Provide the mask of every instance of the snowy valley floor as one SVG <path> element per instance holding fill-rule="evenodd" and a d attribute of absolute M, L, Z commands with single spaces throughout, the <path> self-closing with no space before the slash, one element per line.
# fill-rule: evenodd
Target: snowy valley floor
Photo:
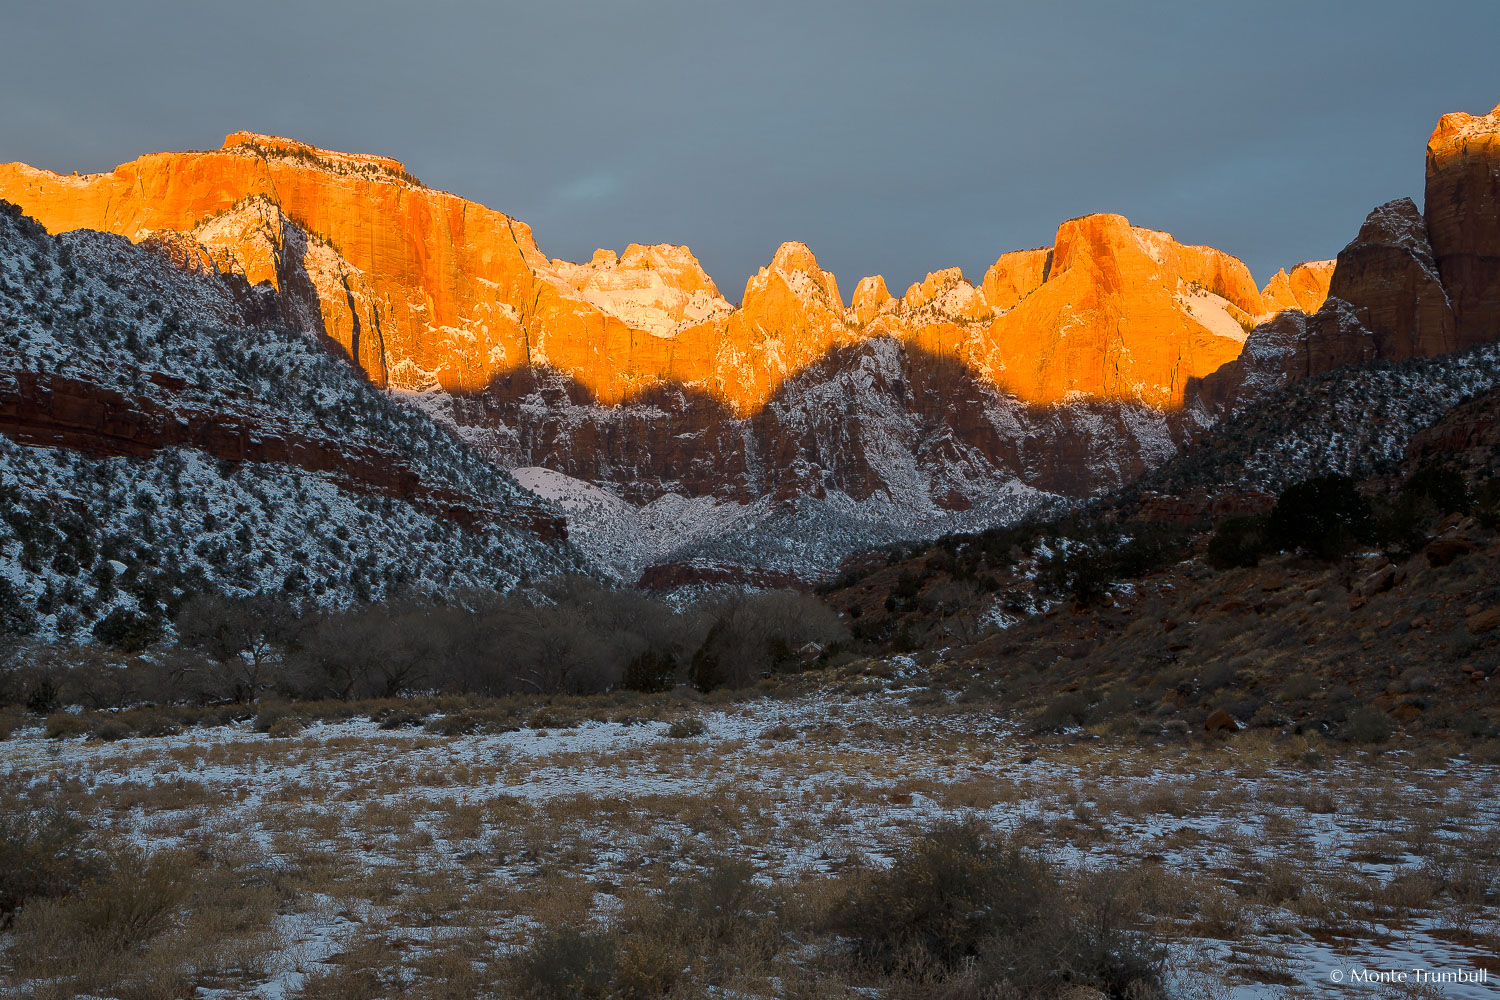
<path fill-rule="evenodd" d="M 513 731 L 444 735 L 442 718 L 390 730 L 362 717 L 259 730 L 249 722 L 113 741 L 48 738 L 33 725 L 0 742 L 0 785 L 8 811 L 55 808 L 127 846 L 119 901 L 35 904 L 0 937 L 0 991 L 10 997 L 292 997 L 549 995 L 521 969 L 528 945 L 553 934 L 544 964 L 588 963 L 591 938 L 556 931 L 639 927 L 642 909 L 707 891 L 742 863 L 750 883 L 731 889 L 723 940 L 687 962 L 623 931 L 610 968 L 674 997 L 979 996 L 923 991 L 852 960 L 845 937 L 819 928 L 852 884 L 887 865 L 911 839 L 945 820 L 974 820 L 1050 857 L 1066 873 L 1119 865 L 1116 881 L 1136 925 L 1170 948 L 1167 995 L 1186 998 L 1493 997 L 1499 989 L 1500 764 L 1490 745 L 1393 742 L 1373 750 L 1256 730 L 1221 738 L 1094 738 L 1085 733 L 1040 736 L 982 699 L 916 683 L 910 671 L 879 665 L 733 699 L 630 695 L 553 702 Z M 1489 985 L 1333 983 L 1353 970 L 1489 971 Z M 123 910 L 135 944 L 105 940 Z"/>

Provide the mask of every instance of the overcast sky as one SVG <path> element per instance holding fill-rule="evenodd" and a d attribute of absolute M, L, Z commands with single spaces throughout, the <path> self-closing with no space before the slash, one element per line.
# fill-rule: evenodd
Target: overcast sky
<path fill-rule="evenodd" d="M 1440 113 L 1456 109 L 1482 114 L 1500 101 L 1500 3 L 1332 2 L 1247 3 L 871 2 L 655 0 L 491 2 L 79 2 L 50 0 L 8 5 L 0 70 L 0 161 L 20 160 L 62 172 L 103 170 L 148 151 L 214 147 L 238 128 L 291 136 L 329 148 L 394 155 L 425 181 L 529 221 L 545 253 L 574 259 L 631 242 L 688 243 L 731 300 L 783 240 L 807 241 L 848 297 L 858 276 L 881 272 L 895 291 L 932 270 L 957 264 L 975 282 L 1001 251 L 1049 244 L 1060 220 L 1104 210 L 1243 257 L 1259 281 L 1297 260 L 1334 256 L 1374 205 L 1406 194 L 1421 202 L 1425 140 Z"/>

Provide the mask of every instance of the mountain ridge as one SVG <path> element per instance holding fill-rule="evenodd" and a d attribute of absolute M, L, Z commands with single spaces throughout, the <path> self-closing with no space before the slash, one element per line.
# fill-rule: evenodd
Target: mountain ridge
<path fill-rule="evenodd" d="M 771 397 L 778 385 L 835 348 L 876 335 L 892 336 L 960 357 L 976 374 L 1028 402 L 1058 402 L 1077 394 L 1176 405 L 1187 377 L 1206 373 L 1237 353 L 1243 325 L 1299 302 L 1294 294 L 1258 289 L 1242 262 L 1212 248 L 1179 244 L 1167 234 L 1132 226 L 1120 215 L 1086 215 L 1061 223 L 1054 247 L 1004 253 L 976 286 L 955 267 L 937 271 L 894 296 L 879 275 L 861 280 L 848 304 L 806 244 L 788 242 L 746 283 L 738 306 L 726 300 L 686 247 L 629 245 L 622 255 L 603 249 L 585 264 L 546 258 L 525 223 L 450 194 L 421 187 L 395 159 L 330 151 L 275 137 L 233 132 L 216 152 L 148 154 L 102 174 L 66 177 L 18 164 L 0 165 L 0 192 L 55 232 L 81 228 L 115 232 L 137 241 L 168 232 L 201 243 L 212 266 L 283 287 L 288 239 L 266 229 L 264 216 L 277 213 L 320 252 L 301 257 L 320 310 L 311 317 L 381 384 L 474 392 L 498 375 L 523 366 L 551 366 L 579 379 L 611 405 L 652 380 L 676 381 L 717 394 L 743 417 Z M 1320 270 L 1303 268 L 1302 298 L 1316 298 Z M 1058 338 L 1082 326 L 1093 339 L 1077 349 Z M 1031 345 L 1040 330 L 1057 333 L 1038 350 Z M 378 353 L 367 336 L 375 328 L 385 330 Z M 1048 364 L 1077 352 L 1078 364 Z"/>

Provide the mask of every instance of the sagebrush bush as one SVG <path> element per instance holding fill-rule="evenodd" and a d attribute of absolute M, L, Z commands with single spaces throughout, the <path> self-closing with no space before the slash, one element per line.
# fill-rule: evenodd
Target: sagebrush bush
<path fill-rule="evenodd" d="M 529 718 L 527 722 L 527 727 L 534 730 L 575 728 L 580 725 L 582 719 L 573 711 L 562 706 L 548 705 L 536 709 Z"/>
<path fill-rule="evenodd" d="M 1395 734 L 1395 724 L 1389 715 L 1374 705 L 1364 705 L 1352 711 L 1339 731 L 1339 737 L 1348 742 L 1376 744 L 1388 741 Z"/>
<path fill-rule="evenodd" d="M 282 716 L 269 726 L 265 734 L 271 738 L 282 739 L 291 738 L 301 734 L 306 727 L 305 721 L 298 716 Z"/>
<path fill-rule="evenodd" d="M 675 720 L 669 727 L 667 733 L 668 737 L 676 739 L 692 738 L 703 735 L 707 732 L 707 726 L 700 718 L 689 716 Z"/>
<path fill-rule="evenodd" d="M 86 735 L 89 731 L 90 726 L 87 720 L 80 716 L 69 712 L 58 712 L 47 716 L 45 723 L 45 736 L 50 739 L 58 739 L 69 738 Z"/>
<path fill-rule="evenodd" d="M 299 724 L 299 731 L 302 720 L 301 714 L 290 705 L 278 703 L 262 705 L 254 718 L 253 727 L 256 732 L 267 733 L 279 722 L 285 719 L 296 720 Z"/>
<path fill-rule="evenodd" d="M 27 900 L 61 896 L 75 891 L 88 880 L 97 875 L 100 865 L 85 828 L 79 820 L 55 809 L 33 811 L 7 801 L 0 811 L 0 927 L 4 927 L 14 910 Z"/>
<path fill-rule="evenodd" d="M 133 735 L 132 728 L 123 720 L 117 717 L 109 716 L 96 723 L 91 729 L 91 735 L 98 739 L 111 742 L 127 738 Z"/>
<path fill-rule="evenodd" d="M 514 980 L 524 995 L 539 1000 L 604 1000 L 615 995 L 618 944 L 614 935 L 606 932 L 590 932 L 571 927 L 563 927 L 540 934 L 516 960 Z"/>
<path fill-rule="evenodd" d="M 1033 727 L 1040 732 L 1050 732 L 1085 724 L 1089 719 L 1091 706 L 1088 698 L 1080 692 L 1067 692 L 1059 695 L 1046 705 L 1036 717 Z"/>
<path fill-rule="evenodd" d="M 369 717 L 371 721 L 376 723 L 381 730 L 394 730 L 404 728 L 413 728 L 422 726 L 426 719 L 427 713 L 409 708 L 396 707 L 379 710 L 372 713 Z"/>
<path fill-rule="evenodd" d="M 833 929 L 854 941 L 860 956 L 886 973 L 912 975 L 935 971 L 942 977 L 964 977 L 982 995 L 1049 997 L 1075 986 L 1096 987 L 1113 996 L 1153 996 L 1159 990 L 1165 965 L 1165 951 L 1126 926 L 1128 918 L 1111 886 L 1118 882 L 1110 872 L 1072 889 L 1047 860 L 1010 842 L 994 838 L 974 822 L 942 825 L 912 842 L 889 869 L 874 875 L 849 895 L 833 919 Z"/>

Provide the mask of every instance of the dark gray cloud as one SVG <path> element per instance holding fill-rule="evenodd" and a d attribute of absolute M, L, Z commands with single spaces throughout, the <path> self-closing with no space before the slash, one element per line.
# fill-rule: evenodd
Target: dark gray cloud
<path fill-rule="evenodd" d="M 1500 98 L 1494 40 L 1500 36 L 1500 6 L 1490 2 L 1115 3 L 669 2 L 658 0 L 491 2 L 51 2 L 13 5 L 4 18 L 5 58 L 0 61 L 0 161 L 21 160 L 60 171 L 105 169 L 149 150 L 216 147 L 225 133 L 242 128 L 296 137 L 322 146 L 397 156 L 422 179 L 530 222 L 547 253 L 578 260 L 597 247 L 663 241 L 690 244 L 731 299 L 783 239 L 807 241 L 849 294 L 859 275 L 882 272 L 896 290 L 936 268 L 958 265 L 975 281 L 1001 251 L 1049 243 L 1060 220 L 1106 210 L 1242 256 L 1262 282 L 1277 267 L 1338 252 L 1373 205 L 1401 195 L 1422 196 L 1424 140 L 1443 111 L 1487 112 Z"/>

